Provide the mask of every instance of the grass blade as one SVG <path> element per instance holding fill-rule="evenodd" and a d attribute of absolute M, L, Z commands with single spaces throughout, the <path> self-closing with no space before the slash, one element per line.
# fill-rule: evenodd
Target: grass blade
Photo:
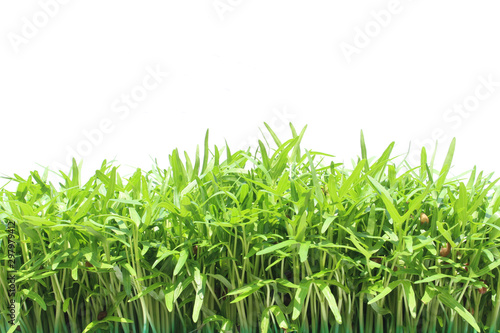
<path fill-rule="evenodd" d="M 451 167 L 451 165 L 455 149 L 456 140 L 454 137 L 451 143 L 446 157 L 438 179 L 436 183 L 436 189 L 439 193 L 441 190 L 444 183 L 446 179 L 446 177 Z"/>

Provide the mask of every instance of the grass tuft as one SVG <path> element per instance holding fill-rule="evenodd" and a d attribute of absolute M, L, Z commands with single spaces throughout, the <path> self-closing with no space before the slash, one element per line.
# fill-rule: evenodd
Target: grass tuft
<path fill-rule="evenodd" d="M 421 165 L 411 169 L 405 162 L 396 165 L 391 156 L 393 142 L 378 159 L 368 159 L 364 136 L 361 132 L 361 156 L 352 169 L 323 159 L 331 156 L 299 147 L 306 128 L 299 133 L 290 123 L 292 138 L 282 142 L 266 123 L 275 146 L 259 141 L 259 149 L 253 154 L 248 150 L 230 151 L 228 146 L 210 149 L 208 131 L 205 138 L 203 156 L 197 152 L 194 159 L 173 150 L 166 170 L 156 164 L 150 171 L 138 170 L 127 179 L 119 175 L 118 167 L 106 162 L 83 184 L 80 178 L 82 165 L 74 161 L 69 174 L 59 171 L 60 181 L 57 187 L 35 171 L 25 178 L 16 175 L 10 180 L 17 185 L 16 191 L 0 190 L 0 254 L 3 264 L 0 268 L 0 332 L 5 333 L 17 325 L 24 332 L 211 332 L 381 332 L 495 332 L 499 329 L 500 289 L 500 197 L 496 178 L 472 170 L 467 178 L 448 178 L 455 147 L 454 139 L 440 171 L 428 164 L 426 152 L 422 150 Z M 14 272 L 7 265 L 9 258 L 15 262 L 15 294 L 6 278 Z M 16 321 L 10 328 L 10 299 L 15 301 Z"/>

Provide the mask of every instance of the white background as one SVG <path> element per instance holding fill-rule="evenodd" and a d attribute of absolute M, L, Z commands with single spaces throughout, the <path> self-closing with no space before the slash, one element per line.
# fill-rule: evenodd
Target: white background
<path fill-rule="evenodd" d="M 264 122 L 270 123 L 283 141 L 291 136 L 286 124 L 290 120 L 298 130 L 308 124 L 302 147 L 335 155 L 335 160 L 349 165 L 360 153 L 359 142 L 360 130 L 364 131 L 369 156 L 378 157 L 392 141 L 397 141 L 393 155 L 406 153 L 411 142 L 412 155 L 423 145 L 432 153 L 435 138 L 439 138 L 438 161 L 442 161 L 452 137 L 458 138 L 453 173 L 458 174 L 477 165 L 478 169 L 498 174 L 498 129 L 500 98 L 500 2 L 492 1 L 305 1 L 279 0 L 129 1 L 26 0 L 0 2 L 0 91 L 1 129 L 0 174 L 28 176 L 30 170 L 42 170 L 42 166 L 66 168 L 71 157 L 83 158 L 85 175 L 89 176 L 106 159 L 115 159 L 125 174 L 128 166 L 150 169 L 154 158 L 167 168 L 168 156 L 175 147 L 193 154 L 198 144 L 202 147 L 206 129 L 210 129 L 210 143 L 220 145 L 226 140 L 233 149 L 256 145 Z M 153 86 L 147 72 L 157 70 L 168 73 L 150 92 L 141 87 L 144 80 Z M 144 99 L 127 110 L 121 100 L 124 95 L 145 93 Z M 106 132 L 99 128 L 104 120 Z M 453 106 L 463 107 L 461 114 Z"/>

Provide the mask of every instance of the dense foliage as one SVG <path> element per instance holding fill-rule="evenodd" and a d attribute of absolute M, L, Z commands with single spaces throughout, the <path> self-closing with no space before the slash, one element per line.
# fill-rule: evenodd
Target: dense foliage
<path fill-rule="evenodd" d="M 61 180 L 57 187 L 48 181 L 48 169 L 41 175 L 35 170 L 26 178 L 16 175 L 10 179 L 18 186 L 16 191 L 0 190 L 0 256 L 0 333 L 19 326 L 23 332 L 190 332 L 197 329 L 206 332 L 469 332 L 478 331 L 495 332 L 499 329 L 500 255 L 500 196 L 493 175 L 477 174 L 475 168 L 465 175 L 448 179 L 455 144 L 453 140 L 442 167 L 437 171 L 423 148 L 420 166 L 412 169 L 404 159 L 397 163 L 391 156 L 393 142 L 378 159 L 368 159 L 363 136 L 361 140 L 361 157 L 350 167 L 326 161 L 332 156 L 299 148 L 305 129 L 298 134 L 291 124 L 292 138 L 284 143 L 268 128 L 274 140 L 273 147 L 260 141 L 258 151 L 230 151 L 229 147 L 209 149 L 207 132 L 202 156 L 197 152 L 194 159 L 173 150 L 167 170 L 155 165 L 152 171 L 138 170 L 126 179 L 118 175 L 118 167 L 105 162 L 85 184 L 80 179 L 81 166 L 74 161 L 70 173 L 58 172 Z M 8 222 L 15 223 L 16 325 L 10 326 L 8 268 Z"/>

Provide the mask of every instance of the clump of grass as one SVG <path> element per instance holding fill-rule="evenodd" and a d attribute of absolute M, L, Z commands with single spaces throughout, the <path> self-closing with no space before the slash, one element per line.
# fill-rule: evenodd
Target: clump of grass
<path fill-rule="evenodd" d="M 74 161 L 69 173 L 59 172 L 61 182 L 57 187 L 48 181 L 48 169 L 41 175 L 35 170 L 25 179 L 15 174 L 10 180 L 18 185 L 15 191 L 0 190 L 0 248 L 3 261 L 8 257 L 6 220 L 16 221 L 16 300 L 18 315 L 12 330 L 18 326 L 25 332 L 189 332 L 196 329 L 205 332 L 359 332 L 496 332 L 499 327 L 500 197 L 493 175 L 477 174 L 475 168 L 465 177 L 448 178 L 455 146 L 453 141 L 442 167 L 436 170 L 422 148 L 421 165 L 412 169 L 405 160 L 397 164 L 391 156 L 393 142 L 378 159 L 368 159 L 363 135 L 361 139 L 361 155 L 353 168 L 324 160 L 333 156 L 299 148 L 305 128 L 299 134 L 290 123 L 292 138 L 282 143 L 266 124 L 274 140 L 275 149 L 259 141 L 259 151 L 230 151 L 229 146 L 209 148 L 207 130 L 202 157 L 198 150 L 194 159 L 173 150 L 167 170 L 156 164 L 151 171 L 138 170 L 126 179 L 120 176 L 117 167 L 105 162 L 85 184 L 80 181 L 81 166 Z M 0 332 L 7 332 L 9 325 L 7 266 L 0 266 Z"/>

